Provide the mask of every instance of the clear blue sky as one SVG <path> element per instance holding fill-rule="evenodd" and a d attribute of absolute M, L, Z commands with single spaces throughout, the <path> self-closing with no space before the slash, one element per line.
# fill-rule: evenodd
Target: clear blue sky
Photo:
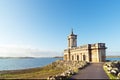
<path fill-rule="evenodd" d="M 1 48 L 6 47 L 7 49 L 13 47 L 17 47 L 28 48 L 41 51 L 51 52 L 51 54 L 47 53 L 44 54 L 47 56 L 62 55 L 64 49 L 67 48 L 67 37 L 70 33 L 72 28 L 74 29 L 74 33 L 78 35 L 78 46 L 81 45 L 91 43 L 97 43 L 101 42 L 102 43 L 106 43 L 107 48 L 108 47 L 107 51 L 107 55 L 119 55 L 120 53 L 120 0 L 0 0 L 0 46 Z M 44 53 L 39 53 L 40 56 Z M 4 49 L 3 52 L 5 52 Z"/>

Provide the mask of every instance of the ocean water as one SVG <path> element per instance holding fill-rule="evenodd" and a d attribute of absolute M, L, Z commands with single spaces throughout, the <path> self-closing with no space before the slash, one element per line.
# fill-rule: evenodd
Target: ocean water
<path fill-rule="evenodd" d="M 12 70 L 25 69 L 30 68 L 41 67 L 49 64 L 57 60 L 61 59 L 63 58 L 21 58 L 23 59 L 15 58 L 11 58 L 9 59 L 0 59 L 0 71 L 5 70 Z M 119 60 L 120 62 L 120 58 L 106 58 L 106 60 L 114 61 L 115 60 Z"/>
<path fill-rule="evenodd" d="M 5 70 L 12 70 L 25 69 L 30 68 L 41 67 L 49 64 L 57 60 L 62 59 L 60 58 L 21 58 L 23 59 L 15 58 L 10 58 L 8 59 L 0 59 L 0 71 Z"/>
<path fill-rule="evenodd" d="M 106 60 L 115 61 L 120 61 L 120 58 L 106 58 Z"/>

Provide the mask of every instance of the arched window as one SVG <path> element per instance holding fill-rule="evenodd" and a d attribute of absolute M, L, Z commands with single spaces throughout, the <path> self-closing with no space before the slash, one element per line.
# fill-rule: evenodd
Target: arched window
<path fill-rule="evenodd" d="M 72 54 L 72 60 L 74 60 L 74 56 Z"/>
<path fill-rule="evenodd" d="M 79 55 L 77 55 L 77 59 L 79 62 Z"/>
<path fill-rule="evenodd" d="M 83 61 L 85 61 L 86 60 L 86 56 L 84 54 L 83 56 Z"/>

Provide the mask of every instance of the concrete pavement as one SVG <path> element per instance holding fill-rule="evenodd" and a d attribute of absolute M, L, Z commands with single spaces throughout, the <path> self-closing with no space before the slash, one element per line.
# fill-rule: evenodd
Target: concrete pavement
<path fill-rule="evenodd" d="M 109 79 L 109 78 L 105 72 L 104 73 L 103 67 L 103 63 L 92 63 L 85 68 L 81 70 L 76 74 L 71 77 L 71 79 Z"/>

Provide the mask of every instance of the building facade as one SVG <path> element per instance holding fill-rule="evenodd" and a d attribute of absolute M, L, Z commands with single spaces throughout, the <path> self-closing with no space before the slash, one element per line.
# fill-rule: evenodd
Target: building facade
<path fill-rule="evenodd" d="M 64 52 L 64 60 L 70 61 L 68 60 L 81 61 L 96 62 L 105 62 L 106 58 L 106 48 L 105 43 L 102 43 L 88 44 L 80 46 L 77 47 L 77 34 L 76 36 L 73 32 L 73 29 L 71 33 L 68 37 L 68 49 L 65 49 Z"/>

